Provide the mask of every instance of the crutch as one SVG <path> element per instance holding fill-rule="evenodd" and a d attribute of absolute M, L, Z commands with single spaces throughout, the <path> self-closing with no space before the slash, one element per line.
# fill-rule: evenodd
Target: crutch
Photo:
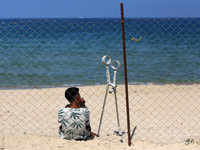
<path fill-rule="evenodd" d="M 117 70 L 120 66 L 120 62 L 117 60 L 113 61 L 112 64 L 111 62 L 111 58 L 108 56 L 106 55 L 102 57 L 102 62 L 106 67 L 106 72 L 107 84 L 106 91 L 105 95 L 104 100 L 102 111 L 99 125 L 98 133 L 97 133 L 99 137 L 99 134 L 101 126 L 104 110 L 107 97 L 107 95 L 109 87 L 110 86 L 113 88 L 109 90 L 109 93 L 112 93 L 114 91 L 115 98 L 116 110 L 117 119 L 118 125 L 119 135 L 121 135 L 121 131 L 119 119 L 118 107 L 117 103 L 116 88 L 117 87 L 116 82 L 116 78 Z M 110 78 L 109 68 L 108 65 L 111 63 L 111 65 L 112 69 L 114 69 L 114 72 L 113 83 L 111 83 Z M 114 63 L 116 62 L 119 65 L 116 67 L 114 67 Z M 106 63 L 106 58 L 108 59 Z"/>

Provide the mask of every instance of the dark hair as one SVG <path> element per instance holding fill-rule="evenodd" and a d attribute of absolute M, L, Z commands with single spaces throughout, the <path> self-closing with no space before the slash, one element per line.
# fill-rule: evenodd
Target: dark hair
<path fill-rule="evenodd" d="M 78 93 L 79 95 L 79 89 L 75 87 L 72 87 L 68 88 L 65 92 L 65 96 L 66 98 L 70 103 L 74 101 L 75 99 L 75 97 Z"/>

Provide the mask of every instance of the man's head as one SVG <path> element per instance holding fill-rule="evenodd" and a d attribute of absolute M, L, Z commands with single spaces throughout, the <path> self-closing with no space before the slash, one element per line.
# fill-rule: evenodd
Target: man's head
<path fill-rule="evenodd" d="M 71 103 L 76 99 L 77 93 L 79 96 L 79 89 L 75 87 L 72 87 L 68 88 L 65 92 L 65 96 L 67 100 Z"/>

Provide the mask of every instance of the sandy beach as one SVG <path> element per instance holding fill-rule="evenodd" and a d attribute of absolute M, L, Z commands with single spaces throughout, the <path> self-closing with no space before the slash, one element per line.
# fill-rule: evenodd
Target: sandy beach
<path fill-rule="evenodd" d="M 84 141 L 69 141 L 58 138 L 58 129 L 59 125 L 57 121 L 57 116 L 59 108 L 64 106 L 68 103 L 64 96 L 64 92 L 67 87 L 43 88 L 36 87 L 32 89 L 31 88 L 11 89 L 1 89 L 0 92 L 1 101 L 0 110 L 0 150 L 8 150 L 25 149 L 29 150 L 36 149 L 61 149 L 122 149 L 145 150 L 153 149 L 165 150 L 169 149 L 184 150 L 200 150 L 200 117 L 199 113 L 200 107 L 200 84 L 176 85 L 173 84 L 159 85 L 148 84 L 150 85 L 129 85 L 129 96 L 130 118 L 131 148 L 127 143 L 127 125 L 125 93 L 124 85 L 118 85 L 117 90 L 117 99 L 120 128 L 118 128 L 116 113 L 116 106 L 114 94 L 108 94 L 104 111 L 100 133 L 100 137 L 96 137 L 94 140 Z M 90 111 L 91 126 L 93 132 L 98 133 L 99 125 L 105 93 L 106 85 L 100 85 L 98 86 L 85 86 L 79 87 L 81 96 L 86 100 L 86 104 Z M 185 146 L 184 141 L 189 138 L 194 139 L 194 143 Z M 119 129 L 121 134 L 118 137 Z"/>

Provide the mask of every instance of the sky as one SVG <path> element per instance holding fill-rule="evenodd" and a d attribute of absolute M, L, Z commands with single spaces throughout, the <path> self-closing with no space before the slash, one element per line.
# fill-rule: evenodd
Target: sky
<path fill-rule="evenodd" d="M 120 18 L 120 3 L 123 3 L 124 15 L 125 18 L 175 18 L 192 17 L 196 17 L 200 18 L 200 0 L 0 0 L 0 18 L 80 18 L 78 17 L 87 18 Z"/>

